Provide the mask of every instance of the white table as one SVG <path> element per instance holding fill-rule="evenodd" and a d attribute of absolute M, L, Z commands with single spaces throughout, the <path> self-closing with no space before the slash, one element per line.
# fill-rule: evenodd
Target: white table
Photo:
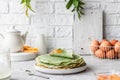
<path fill-rule="evenodd" d="M 88 66 L 88 69 L 85 71 L 80 73 L 65 75 L 55 75 L 45 74 L 38 72 L 35 70 L 33 64 L 34 66 L 35 62 L 34 60 L 30 61 L 18 62 L 12 62 L 12 68 L 13 72 L 12 75 L 11 80 L 96 80 L 94 73 L 95 72 L 108 72 L 114 69 L 116 70 L 120 70 L 120 60 L 103 60 L 96 58 L 92 56 L 88 56 L 84 57 L 84 58 Z M 38 75 L 42 75 L 50 77 L 50 79 L 46 79 L 34 76 L 30 76 L 24 71 L 26 70 L 30 70 L 34 73 Z"/>

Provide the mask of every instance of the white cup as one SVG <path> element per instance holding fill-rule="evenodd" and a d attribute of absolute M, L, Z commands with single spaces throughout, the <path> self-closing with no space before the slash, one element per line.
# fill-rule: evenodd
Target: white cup
<path fill-rule="evenodd" d="M 0 49 L 0 80 L 9 80 L 9 79 L 11 75 L 11 66 L 10 55 L 10 51 L 6 49 Z"/>

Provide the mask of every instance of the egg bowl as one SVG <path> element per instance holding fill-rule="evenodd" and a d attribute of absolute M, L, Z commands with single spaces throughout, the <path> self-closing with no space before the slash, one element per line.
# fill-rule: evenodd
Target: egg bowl
<path fill-rule="evenodd" d="M 118 47 L 112 46 L 99 46 L 91 45 L 90 47 L 91 51 L 94 56 L 99 58 L 102 59 L 119 59 L 120 57 L 120 47 L 116 46 Z"/>

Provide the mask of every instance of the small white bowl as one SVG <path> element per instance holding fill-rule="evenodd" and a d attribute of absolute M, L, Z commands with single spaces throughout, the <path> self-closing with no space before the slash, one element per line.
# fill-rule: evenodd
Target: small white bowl
<path fill-rule="evenodd" d="M 11 58 L 11 61 L 21 61 L 32 60 L 36 58 L 37 54 L 38 53 L 28 53 L 24 52 L 21 52 L 17 53 L 12 53 L 10 54 Z"/>

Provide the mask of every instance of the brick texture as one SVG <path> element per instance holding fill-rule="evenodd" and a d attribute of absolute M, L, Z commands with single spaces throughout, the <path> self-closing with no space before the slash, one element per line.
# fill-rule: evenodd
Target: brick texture
<path fill-rule="evenodd" d="M 36 36 L 36 34 L 45 34 L 46 38 L 47 36 L 47 41 L 48 49 L 50 50 L 54 48 L 62 47 L 67 49 L 71 49 L 72 47 L 72 40 L 73 34 L 72 30 L 73 20 L 73 13 L 70 12 L 72 11 L 67 10 L 65 6 L 66 6 L 66 2 L 63 1 L 65 0 L 31 0 L 32 2 L 33 9 L 37 12 L 35 13 L 30 12 L 30 16 L 29 18 L 25 16 L 24 11 L 25 11 L 24 7 L 20 4 L 20 0 L 0 0 L 0 33 L 5 31 L 8 27 L 15 25 L 17 30 L 23 31 L 23 32 L 28 30 L 29 31 L 26 44 L 31 45 L 33 45 L 34 40 Z M 112 38 L 119 39 L 120 39 L 120 33 L 119 35 L 120 27 L 120 0 L 82 0 L 86 2 L 85 9 L 100 9 L 104 10 L 104 37 L 108 39 L 114 39 Z"/>
<path fill-rule="evenodd" d="M 4 13 L 2 14 L 8 13 L 8 1 L 6 0 L 0 0 L 0 13 Z"/>

